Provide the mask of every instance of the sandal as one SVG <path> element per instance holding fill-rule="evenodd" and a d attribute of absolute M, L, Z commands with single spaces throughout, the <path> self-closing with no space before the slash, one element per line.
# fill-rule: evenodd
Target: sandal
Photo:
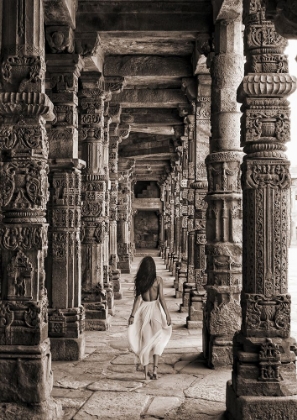
<path fill-rule="evenodd" d="M 153 373 L 152 372 L 148 372 L 148 375 L 150 379 L 153 379 Z"/>
<path fill-rule="evenodd" d="M 153 372 L 152 378 L 153 380 L 157 380 L 158 378 L 158 373 Z M 159 368 L 158 367 L 158 366 L 154 366 L 154 370 Z"/>

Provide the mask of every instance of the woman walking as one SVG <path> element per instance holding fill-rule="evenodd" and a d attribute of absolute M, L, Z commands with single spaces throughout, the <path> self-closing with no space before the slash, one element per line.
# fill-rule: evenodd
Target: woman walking
<path fill-rule="evenodd" d="M 131 350 L 139 357 L 140 363 L 144 366 L 145 378 L 158 379 L 158 373 L 157 373 L 159 357 L 163 352 L 172 334 L 171 318 L 167 308 L 163 293 L 163 279 L 156 275 L 156 267 L 154 259 L 148 255 L 142 259 L 137 273 L 135 277 L 135 297 L 131 314 L 129 318 L 128 337 Z M 153 355 L 153 374 L 148 373 L 148 367 L 151 355 Z"/>

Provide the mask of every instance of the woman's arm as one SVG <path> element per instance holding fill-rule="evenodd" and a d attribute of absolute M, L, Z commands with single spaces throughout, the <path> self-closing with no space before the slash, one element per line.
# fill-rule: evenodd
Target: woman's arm
<path fill-rule="evenodd" d="M 134 316 L 136 311 L 137 310 L 140 303 L 141 297 L 141 295 L 137 295 L 139 296 L 136 296 L 134 300 L 131 314 L 129 318 L 128 323 L 129 325 L 133 324 L 134 320 Z"/>
<path fill-rule="evenodd" d="M 159 279 L 159 300 L 164 311 L 165 312 L 168 326 L 171 325 L 171 319 L 166 303 L 163 292 L 163 280 L 160 276 Z"/>

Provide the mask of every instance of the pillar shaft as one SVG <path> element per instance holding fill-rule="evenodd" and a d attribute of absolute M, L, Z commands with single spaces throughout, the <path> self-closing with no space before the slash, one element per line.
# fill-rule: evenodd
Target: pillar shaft
<path fill-rule="evenodd" d="M 104 254 L 106 203 L 106 176 L 104 166 L 104 101 L 106 94 L 103 87 L 98 87 L 99 78 L 98 74 L 86 73 L 81 77 L 82 88 L 79 92 L 80 124 L 80 136 L 82 143 L 82 157 L 86 164 L 82 177 L 82 197 L 83 201 L 82 210 L 82 301 L 86 310 L 86 330 L 104 330 L 109 328 L 107 294 L 104 288 Z"/>
<path fill-rule="evenodd" d="M 118 146 L 121 140 L 120 136 L 110 136 L 109 155 L 109 166 L 111 186 L 110 195 L 110 234 L 109 238 L 110 244 L 110 267 L 115 299 L 122 299 L 122 294 L 120 280 L 120 271 L 118 268 L 118 245 L 117 241 L 118 219 L 118 189 L 119 185 L 118 180 Z"/>
<path fill-rule="evenodd" d="M 48 337 L 47 296 L 45 286 L 44 260 L 47 252 L 47 225 L 45 215 L 48 198 L 48 144 L 44 121 L 54 119 L 52 103 L 45 94 L 44 26 L 43 4 L 41 0 L 20 1 L 3 1 L 1 66 L 2 74 L 0 100 L 1 124 L 0 128 L 1 148 L 1 202 L 3 218 L 0 228 L 1 264 L 1 290 L 0 369 L 2 376 L 0 387 L 0 418 L 6 418 L 7 408 L 13 412 L 15 418 L 23 418 L 54 419 L 59 417 L 58 407 L 50 397 L 53 381 L 51 366 L 50 344 Z M 34 404 L 32 411 L 27 407 Z"/>
<path fill-rule="evenodd" d="M 273 23 L 266 19 L 264 3 L 245 2 L 245 42 L 247 62 L 240 96 L 243 103 L 242 132 L 242 144 L 246 153 L 242 167 L 243 205 L 243 266 L 242 321 L 241 331 L 234 338 L 234 360 L 232 382 L 227 385 L 227 409 L 232 418 L 245 420 L 258 417 L 279 420 L 284 418 L 291 419 L 296 417 L 297 404 L 296 393 L 296 342 L 290 336 L 290 322 L 291 302 L 287 282 L 287 252 L 289 237 L 290 182 L 289 163 L 285 154 L 285 144 L 290 138 L 290 127 L 288 101 L 284 98 L 296 89 L 296 79 L 288 74 L 287 58 L 283 53 L 287 42 L 275 30 Z"/>
<path fill-rule="evenodd" d="M 182 265 L 181 274 L 185 279 L 183 286 L 183 294 L 182 296 L 183 300 L 179 310 L 184 312 L 188 312 L 189 308 L 190 294 L 191 290 L 194 285 L 194 191 L 192 188 L 192 184 L 195 178 L 195 173 L 194 169 L 195 161 L 195 104 L 193 104 L 193 113 L 184 118 L 185 128 L 185 137 L 187 140 L 187 145 L 186 152 L 188 157 L 187 160 L 187 170 L 183 172 L 188 178 L 184 181 L 187 186 L 183 192 L 183 208 L 187 216 L 182 223 L 185 228 L 184 236 L 185 234 L 186 252 Z"/>
<path fill-rule="evenodd" d="M 119 174 L 119 183 L 118 206 L 118 230 L 117 234 L 118 248 L 118 253 L 119 261 L 118 266 L 122 273 L 130 273 L 131 269 L 131 250 L 130 229 L 129 222 L 132 218 L 131 190 L 131 182 L 132 166 L 127 169 L 122 167 L 121 166 Z"/>
<path fill-rule="evenodd" d="M 241 282 L 241 212 L 242 200 L 240 184 L 240 164 L 241 160 L 240 143 L 240 117 L 239 106 L 236 101 L 236 90 L 242 78 L 243 72 L 243 63 L 241 39 L 241 22 L 232 20 L 219 20 L 215 26 L 215 51 L 211 65 L 212 87 L 212 135 L 210 143 L 210 153 L 206 159 L 208 182 L 208 193 L 206 199 L 208 204 L 206 229 L 207 243 L 206 249 L 207 261 L 207 300 L 204 313 L 203 338 L 204 354 L 210 367 L 232 364 L 232 341 L 234 333 L 240 328 L 241 316 L 240 300 Z"/>
<path fill-rule="evenodd" d="M 47 287 L 50 301 L 49 320 L 49 333 L 53 360 L 77 360 L 83 357 L 85 344 L 84 337 L 84 310 L 81 304 L 81 241 L 80 237 L 81 223 L 81 169 L 84 163 L 78 159 L 78 133 L 77 108 L 78 100 L 77 96 L 78 78 L 83 65 L 82 57 L 71 54 L 59 55 L 50 53 L 47 57 L 47 81 L 48 93 L 55 106 L 54 110 L 56 117 L 49 129 L 50 196 L 49 205 L 49 249 L 46 263 L 47 277 Z M 50 26 L 47 30 L 47 39 L 51 34 Z"/>
<path fill-rule="evenodd" d="M 177 283 L 178 287 L 176 293 L 176 297 L 182 297 L 183 301 L 180 307 L 180 312 L 185 309 L 184 301 L 185 295 L 184 290 L 184 286 L 187 279 L 188 243 L 188 208 L 189 174 L 189 129 L 187 116 L 184 119 L 184 134 L 181 138 L 182 147 L 181 145 L 181 171 L 179 183 L 180 183 L 180 195 L 178 198 L 180 205 L 180 216 L 181 222 L 180 227 L 181 245 L 181 249 L 179 261 L 179 269 L 177 275 Z"/>
<path fill-rule="evenodd" d="M 207 192 L 207 178 L 205 160 L 209 152 L 210 121 L 211 83 L 211 77 L 208 73 L 208 71 L 205 67 L 205 74 L 201 74 L 197 76 L 198 86 L 196 110 L 195 143 L 195 180 L 191 184 L 191 189 L 194 194 L 194 215 L 193 226 L 189 233 L 189 249 L 191 245 L 193 258 L 189 257 L 188 270 L 188 283 L 194 284 L 190 291 L 189 312 L 187 320 L 187 328 L 194 328 L 201 327 L 203 319 L 203 307 L 205 299 L 205 291 L 204 287 L 207 283 L 205 245 L 206 245 L 206 213 L 207 203 L 205 199 Z"/>

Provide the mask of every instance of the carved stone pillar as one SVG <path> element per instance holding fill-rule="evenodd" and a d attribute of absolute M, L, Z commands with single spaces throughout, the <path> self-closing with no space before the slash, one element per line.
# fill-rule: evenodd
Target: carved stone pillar
<path fill-rule="evenodd" d="M 179 167 L 178 162 L 174 168 L 175 172 L 172 178 L 173 183 L 172 188 L 172 195 L 174 202 L 174 231 L 173 250 L 172 271 L 172 275 L 175 276 L 176 282 L 178 284 L 178 274 L 180 266 L 181 254 L 183 247 L 182 240 L 183 242 L 182 229 L 182 219 L 181 196 L 181 191 L 180 184 L 181 174 L 179 171 Z"/>
<path fill-rule="evenodd" d="M 211 77 L 205 67 L 205 74 L 201 74 L 197 76 L 198 82 L 198 92 L 196 108 L 195 146 L 195 180 L 191 185 L 195 195 L 194 202 L 194 223 L 193 230 L 189 232 L 189 244 L 194 248 L 193 277 L 191 276 L 192 268 L 188 268 L 188 281 L 191 285 L 194 281 L 194 286 L 190 291 L 189 314 L 187 320 L 187 328 L 196 328 L 201 327 L 203 319 L 203 307 L 206 293 L 204 287 L 207 283 L 205 245 L 206 243 L 206 209 L 207 205 L 205 198 L 207 191 L 207 179 L 205 159 L 209 152 L 210 122 L 211 81 Z M 191 261 L 189 259 L 189 266 Z"/>
<path fill-rule="evenodd" d="M 50 190 L 49 213 L 49 243 L 48 256 L 46 261 L 47 279 L 47 285 L 49 296 L 49 336 L 51 340 L 51 348 L 53 360 L 78 360 L 83 357 L 85 344 L 84 335 L 84 309 L 81 305 L 81 242 L 80 238 L 81 222 L 81 169 L 84 163 L 78 159 L 78 141 L 77 100 L 78 78 L 84 63 L 80 56 L 72 54 L 48 54 L 47 59 L 47 80 L 48 94 L 55 106 L 54 110 L 56 117 L 48 131 L 49 135 Z M 46 31 L 48 43 L 54 50 L 53 36 L 57 33 L 59 28 L 48 27 Z M 70 33 L 73 29 L 63 26 L 61 30 L 65 32 L 66 28 Z"/>
<path fill-rule="evenodd" d="M 296 89 L 296 79 L 288 74 L 287 58 L 283 53 L 287 41 L 275 31 L 274 25 L 266 19 L 264 2 L 245 2 L 245 42 L 247 62 L 240 97 L 243 103 L 242 132 L 242 144 L 246 153 L 242 167 L 243 205 L 243 263 L 242 320 L 241 331 L 234 337 L 234 360 L 232 380 L 227 385 L 227 409 L 231 419 L 244 420 L 254 418 L 282 420 L 296 418 L 297 406 L 296 362 L 297 349 L 295 340 L 290 337 L 290 322 L 291 302 L 287 282 L 287 252 L 289 237 L 290 180 L 289 163 L 285 154 L 285 144 L 290 138 L 290 120 L 288 102 L 285 98 Z"/>
<path fill-rule="evenodd" d="M 174 195 L 175 185 L 174 174 L 171 173 L 170 176 L 169 202 L 169 207 L 170 223 L 169 221 L 170 228 L 170 232 L 169 253 L 169 260 L 168 269 L 172 274 L 173 272 L 173 268 L 175 260 L 174 259 L 175 255 L 174 253 L 175 245 L 174 247 L 176 237 L 175 218 L 175 193 Z"/>
<path fill-rule="evenodd" d="M 122 166 L 119 173 L 118 215 L 118 253 L 119 261 L 118 266 L 122 273 L 130 273 L 131 269 L 131 259 L 130 246 L 131 248 L 130 238 L 129 221 L 131 217 L 132 208 L 131 205 L 131 167 L 125 170 Z"/>
<path fill-rule="evenodd" d="M 210 367 L 232 364 L 232 342 L 234 333 L 239 330 L 241 319 L 240 294 L 241 288 L 241 261 L 242 249 L 241 214 L 242 198 L 240 184 L 240 164 L 241 160 L 240 141 L 240 116 L 239 107 L 236 101 L 236 90 L 242 78 L 243 71 L 242 34 L 241 21 L 221 19 L 216 22 L 215 29 L 215 52 L 211 64 L 212 86 L 212 135 L 210 143 L 210 153 L 206 160 L 208 180 L 208 192 L 206 199 L 208 204 L 206 229 L 207 241 L 206 251 L 207 259 L 207 300 L 204 312 L 203 337 L 203 351 Z"/>
<path fill-rule="evenodd" d="M 172 251 L 171 246 L 172 241 L 171 239 L 172 235 L 171 210 L 171 174 L 169 174 L 167 179 L 166 182 L 166 206 L 165 208 L 166 220 L 166 269 L 169 270 L 169 269 L 171 258 Z"/>
<path fill-rule="evenodd" d="M 157 214 L 158 218 L 159 230 L 159 235 L 158 244 L 160 252 L 160 256 L 163 257 L 164 249 L 164 241 L 165 237 L 164 226 L 164 215 L 162 211 L 160 213 L 160 210 Z M 162 202 L 163 204 L 163 199 Z"/>
<path fill-rule="evenodd" d="M 82 212 L 82 300 L 86 313 L 86 330 L 105 330 L 109 328 L 110 320 L 108 313 L 112 302 L 110 288 L 104 289 L 104 251 L 106 206 L 105 202 L 106 196 L 106 174 L 104 168 L 104 100 L 107 93 L 99 85 L 98 73 L 86 73 L 81 76 L 82 88 L 79 92 L 80 122 L 80 134 L 82 142 L 82 157 L 86 163 L 86 167 L 83 171 L 82 184 L 82 197 L 83 201 Z"/>
<path fill-rule="evenodd" d="M 133 261 L 135 254 L 136 250 L 135 235 L 135 217 L 138 211 L 137 210 L 133 210 L 131 206 L 131 217 L 129 221 L 130 239 L 130 243 L 131 245 L 130 250 L 130 254 L 131 262 Z M 134 177 L 133 178 L 131 184 L 131 204 L 132 206 L 132 201 L 135 195 L 134 194 L 134 189 L 135 183 L 136 181 Z"/>
<path fill-rule="evenodd" d="M 45 93 L 44 25 L 43 4 L 42 0 L 15 1 L 3 1 L 1 9 L 2 30 L 1 45 L 0 136 L 1 148 L 1 175 L 0 179 L 2 218 L 0 227 L 1 267 L 0 309 L 1 314 L 0 329 L 0 369 L 1 373 L 0 392 L 0 418 L 30 418 L 50 420 L 62 417 L 61 407 L 50 398 L 53 382 L 51 363 L 50 342 L 48 336 L 47 292 L 45 286 L 45 277 L 44 262 L 47 251 L 47 236 L 46 207 L 48 199 L 48 141 L 44 121 L 54 119 L 52 103 Z"/>
<path fill-rule="evenodd" d="M 166 235 L 166 228 L 165 217 L 166 219 L 165 210 L 165 174 L 158 184 L 160 189 L 160 198 L 162 207 L 161 208 L 158 215 L 159 219 L 159 245 L 158 243 L 161 259 L 165 260 Z"/>
<path fill-rule="evenodd" d="M 103 273 L 104 285 L 105 289 L 112 288 L 110 281 L 109 256 L 109 235 L 110 229 L 109 225 L 110 215 L 110 191 L 109 168 L 109 140 L 110 142 L 109 133 L 109 127 L 112 119 L 108 115 L 108 107 L 109 103 L 105 100 L 104 125 L 103 155 L 103 167 L 105 174 L 106 189 L 105 196 L 105 217 L 104 221 L 105 223 L 105 233 L 103 241 Z M 113 303 L 111 308 L 109 308 L 109 313 L 113 313 L 114 307 Z M 113 295 L 112 300 L 113 302 Z"/>
<path fill-rule="evenodd" d="M 105 216 L 104 220 L 105 226 L 103 242 L 103 274 L 104 288 L 106 292 L 108 308 L 109 314 L 114 315 L 115 312 L 114 301 L 113 283 L 111 283 L 110 260 L 109 248 L 110 218 L 110 191 L 111 185 L 109 177 L 109 135 L 109 128 L 111 121 L 111 119 L 108 114 L 108 103 L 107 101 L 111 99 L 111 92 L 107 90 L 107 86 L 105 86 L 105 106 L 104 127 L 103 155 L 103 167 L 105 175 L 106 188 L 105 195 Z"/>
<path fill-rule="evenodd" d="M 111 186 L 110 195 L 110 259 L 111 279 L 113 284 L 114 296 L 115 299 L 121 299 L 122 297 L 120 278 L 121 271 L 118 268 L 118 252 L 117 235 L 118 213 L 118 189 L 119 185 L 118 180 L 118 146 L 121 140 L 119 136 L 110 135 L 109 156 L 109 166 Z"/>
<path fill-rule="evenodd" d="M 175 290 L 175 297 L 180 298 L 183 294 L 183 287 L 186 277 L 186 271 L 185 260 L 187 252 L 187 200 L 186 202 L 187 194 L 187 181 L 188 167 L 187 169 L 188 157 L 187 150 L 188 144 L 188 140 L 187 136 L 181 136 L 180 138 L 182 145 L 177 147 L 176 149 L 179 159 L 176 163 L 175 170 L 177 175 L 176 180 L 178 194 L 173 193 L 174 202 L 176 207 L 174 216 L 175 224 L 173 243 L 179 242 L 178 254 L 178 258 L 176 258 L 176 269 L 173 273 L 175 276 L 174 284 Z M 177 256 L 174 252 L 173 257 Z"/>
<path fill-rule="evenodd" d="M 191 185 L 195 178 L 194 171 L 194 161 L 195 157 L 194 150 L 194 144 L 195 115 L 191 114 L 184 118 L 185 128 L 185 133 L 186 145 L 185 152 L 187 155 L 187 165 L 183 173 L 183 180 L 186 188 L 183 189 L 183 223 L 184 239 L 186 246 L 185 252 L 183 253 L 180 273 L 183 277 L 183 284 L 182 303 L 180 306 L 180 312 L 188 312 L 190 296 L 190 291 L 194 285 L 193 281 L 194 271 L 194 233 L 193 229 L 194 207 L 194 192 L 191 188 Z"/>

